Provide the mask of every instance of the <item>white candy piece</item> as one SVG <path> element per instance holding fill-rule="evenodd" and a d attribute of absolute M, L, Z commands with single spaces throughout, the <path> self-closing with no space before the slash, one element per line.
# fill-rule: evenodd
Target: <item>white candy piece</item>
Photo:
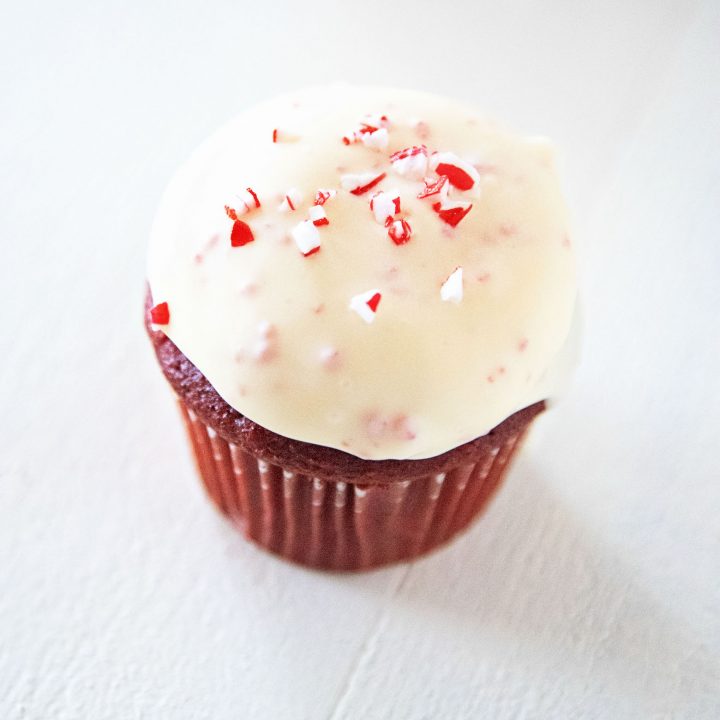
<path fill-rule="evenodd" d="M 463 272 L 462 267 L 458 267 L 452 272 L 443 284 L 440 291 L 440 296 L 443 301 L 448 301 L 458 304 L 463 298 Z"/>
<path fill-rule="evenodd" d="M 398 189 L 389 191 L 381 191 L 372 196 L 370 202 L 370 206 L 376 221 L 382 225 L 386 223 L 389 218 L 393 218 L 398 211 L 400 197 Z"/>
<path fill-rule="evenodd" d="M 435 152 L 430 156 L 429 163 L 431 170 L 436 171 L 439 164 L 446 164 L 454 166 L 458 168 L 470 176 L 474 183 L 480 183 L 480 175 L 473 165 L 468 162 L 463 160 L 453 153 L 449 152 Z"/>
<path fill-rule="evenodd" d="M 312 205 L 308 211 L 308 215 L 310 219 L 314 225 L 319 225 L 326 224 L 327 216 L 325 212 L 324 207 L 320 205 Z"/>
<path fill-rule="evenodd" d="M 392 165 L 393 170 L 399 175 L 408 179 L 421 180 L 427 174 L 428 159 L 426 151 L 423 150 L 414 154 L 410 154 L 406 157 L 393 160 Z"/>
<path fill-rule="evenodd" d="M 363 145 L 375 149 L 384 149 L 388 146 L 389 138 L 387 129 L 383 127 L 371 133 L 360 133 L 360 139 Z"/>
<path fill-rule="evenodd" d="M 287 191 L 283 200 L 278 209 L 282 212 L 288 212 L 296 210 L 299 205 L 303 200 L 303 196 L 300 190 L 296 188 L 292 188 Z"/>
<path fill-rule="evenodd" d="M 341 175 L 341 188 L 350 192 L 366 186 L 370 184 L 379 177 L 382 173 L 372 172 L 366 172 L 368 173 L 351 174 Z"/>
<path fill-rule="evenodd" d="M 291 235 L 297 246 L 305 256 L 314 250 L 320 247 L 320 233 L 311 220 L 304 220 L 297 224 L 291 231 Z"/>
<path fill-rule="evenodd" d="M 243 192 L 237 193 L 226 205 L 236 211 L 237 216 L 245 214 L 251 210 L 255 209 L 259 206 L 252 194 L 246 190 L 241 191 Z"/>
<path fill-rule="evenodd" d="M 357 313 L 365 322 L 369 324 L 373 322 L 375 318 L 375 312 L 368 303 L 376 294 L 380 294 L 379 289 L 373 289 L 357 295 L 352 298 L 350 303 L 349 308 Z"/>

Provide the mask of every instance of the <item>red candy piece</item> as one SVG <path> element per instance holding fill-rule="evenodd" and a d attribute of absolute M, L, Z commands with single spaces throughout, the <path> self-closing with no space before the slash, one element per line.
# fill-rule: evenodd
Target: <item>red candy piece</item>
<path fill-rule="evenodd" d="M 447 163 L 439 163 L 436 168 L 436 172 L 440 175 L 446 176 L 452 185 L 462 191 L 468 190 L 473 187 L 475 181 L 468 173 L 458 166 Z"/>
<path fill-rule="evenodd" d="M 168 325 L 170 317 L 168 302 L 161 302 L 150 309 L 151 320 L 153 324 L 162 325 Z"/>
<path fill-rule="evenodd" d="M 276 127 L 274 130 L 273 128 L 272 139 L 273 143 L 277 143 L 278 139 L 278 131 Z"/>
<path fill-rule="evenodd" d="M 252 189 L 253 188 L 247 187 L 247 191 L 252 197 L 255 203 L 255 208 L 260 208 L 261 204 L 257 195 Z"/>
<path fill-rule="evenodd" d="M 360 127 L 359 134 L 366 134 L 376 132 L 379 128 L 375 126 L 368 123 L 363 122 Z"/>
<path fill-rule="evenodd" d="M 386 173 L 381 173 L 367 184 L 363 186 L 352 189 L 350 192 L 355 195 L 362 195 L 380 182 L 386 177 Z"/>
<path fill-rule="evenodd" d="M 457 226 L 460 221 L 468 214 L 472 207 L 472 204 L 447 207 L 443 208 L 441 203 L 434 203 L 433 208 L 444 222 L 453 227 Z"/>
<path fill-rule="evenodd" d="M 225 211 L 227 215 L 230 219 L 234 221 L 238 219 L 236 211 L 234 209 L 227 205 L 225 205 Z"/>
<path fill-rule="evenodd" d="M 237 247 L 242 246 L 254 241 L 254 236 L 249 226 L 244 222 L 240 220 L 235 220 L 231 233 L 231 247 Z"/>
<path fill-rule="evenodd" d="M 376 312 L 378 306 L 381 299 L 381 294 L 377 291 L 366 303 L 371 310 L 371 311 Z"/>
<path fill-rule="evenodd" d="M 388 235 L 396 245 L 402 245 L 409 241 L 412 234 L 411 228 L 408 222 L 404 218 L 391 223 L 388 228 Z"/>

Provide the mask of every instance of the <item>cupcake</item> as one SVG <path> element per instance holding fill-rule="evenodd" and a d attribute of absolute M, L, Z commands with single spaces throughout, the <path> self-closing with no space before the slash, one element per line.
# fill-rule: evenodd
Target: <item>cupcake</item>
<path fill-rule="evenodd" d="M 173 178 L 163 198 L 152 230 L 147 273 L 146 325 L 160 365 L 175 394 L 203 484 L 215 505 L 258 545 L 289 560 L 328 570 L 359 570 L 413 558 L 447 542 L 476 518 L 500 485 L 529 428 L 565 380 L 572 358 L 576 290 L 573 254 L 551 147 L 544 141 L 510 135 L 464 105 L 436 96 L 404 90 L 330 86 L 297 92 L 247 110 L 207 140 Z"/>

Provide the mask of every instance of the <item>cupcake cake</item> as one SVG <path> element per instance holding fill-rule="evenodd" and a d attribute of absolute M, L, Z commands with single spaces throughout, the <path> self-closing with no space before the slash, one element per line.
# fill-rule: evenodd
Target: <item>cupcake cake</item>
<path fill-rule="evenodd" d="M 551 147 L 545 141 L 509 135 L 468 107 L 438 96 L 392 89 L 328 86 L 298 92 L 249 109 L 207 140 L 173 178 L 164 196 L 152 230 L 147 275 L 146 323 L 160 366 L 175 393 L 202 480 L 212 501 L 257 544 L 292 561 L 324 569 L 359 570 L 415 557 L 449 540 L 476 517 L 500 484 L 529 427 L 563 383 L 571 366 L 576 292 L 573 254 Z"/>

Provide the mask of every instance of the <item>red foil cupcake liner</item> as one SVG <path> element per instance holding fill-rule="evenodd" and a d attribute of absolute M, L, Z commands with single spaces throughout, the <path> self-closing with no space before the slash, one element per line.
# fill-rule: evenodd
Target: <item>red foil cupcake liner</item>
<path fill-rule="evenodd" d="M 238 446 L 225 440 L 195 415 L 182 400 L 178 401 L 191 442 L 200 475 L 208 494 L 216 506 L 241 529 L 244 535 L 265 549 L 290 561 L 316 568 L 339 571 L 357 571 L 417 557 L 449 541 L 479 515 L 500 484 L 521 444 L 529 423 L 476 457 L 474 463 L 460 465 L 446 472 L 411 480 L 370 485 L 357 484 L 341 479 L 330 481 L 298 473 L 249 454 Z"/>

